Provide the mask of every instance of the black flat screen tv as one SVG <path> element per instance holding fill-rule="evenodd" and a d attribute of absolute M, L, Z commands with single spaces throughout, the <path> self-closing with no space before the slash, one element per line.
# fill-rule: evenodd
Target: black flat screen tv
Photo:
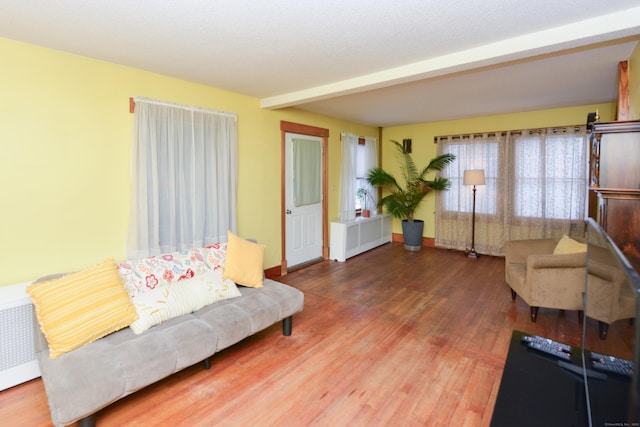
<path fill-rule="evenodd" d="M 629 379 L 628 412 L 625 419 L 615 419 L 607 420 L 611 425 L 630 426 L 640 426 L 640 323 L 640 276 L 630 263 L 616 244 L 597 222 L 589 217 L 586 224 L 587 257 L 585 285 L 585 315 L 591 318 L 597 305 L 601 303 L 600 310 L 609 303 L 602 304 L 602 294 L 598 282 L 604 275 L 610 278 L 616 275 L 618 283 L 622 283 L 619 294 L 614 292 L 614 301 L 626 306 L 624 314 L 619 321 L 628 321 L 621 319 L 635 317 L 632 343 L 624 343 L 631 346 L 632 350 L 633 373 Z M 598 399 L 593 390 L 598 388 L 596 382 L 603 380 L 595 376 L 585 375 L 585 395 L 591 397 L 586 401 L 597 406 Z M 583 353 L 588 349 L 594 347 L 587 340 L 585 329 L 582 330 L 582 344 Z M 591 368 L 590 363 L 590 354 L 583 354 L 584 369 L 588 372 Z M 586 328 L 586 318 L 582 328 Z M 599 425 L 596 421 L 591 425 Z"/>

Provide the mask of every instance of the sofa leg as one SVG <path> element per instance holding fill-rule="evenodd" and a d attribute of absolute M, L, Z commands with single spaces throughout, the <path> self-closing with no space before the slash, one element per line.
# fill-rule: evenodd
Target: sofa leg
<path fill-rule="evenodd" d="M 283 319 L 283 324 L 282 322 L 283 330 L 283 335 L 286 336 L 290 336 L 292 333 L 292 316 L 290 316 Z"/>
<path fill-rule="evenodd" d="M 206 370 L 209 370 L 211 366 L 210 358 L 206 358 L 204 361 L 204 366 Z"/>
<path fill-rule="evenodd" d="M 78 427 L 95 427 L 96 423 L 95 424 L 95 419 L 93 415 L 92 415 L 79 420 L 78 425 Z"/>
<path fill-rule="evenodd" d="M 604 322 L 600 321 L 598 322 L 599 330 L 599 338 L 602 340 L 606 340 L 608 332 L 608 327 L 609 325 Z"/>
<path fill-rule="evenodd" d="M 534 306 L 530 307 L 530 312 L 531 322 L 535 323 L 537 319 L 537 316 L 539 307 L 532 307 Z"/>
<path fill-rule="evenodd" d="M 511 291 L 511 297 L 514 302 L 516 299 L 516 295 L 517 295 L 515 291 L 512 288 Z"/>

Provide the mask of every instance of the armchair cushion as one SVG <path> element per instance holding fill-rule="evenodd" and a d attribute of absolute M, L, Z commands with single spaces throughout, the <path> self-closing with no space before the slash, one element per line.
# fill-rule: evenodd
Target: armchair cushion
<path fill-rule="evenodd" d="M 560 240 L 554 249 L 553 254 L 555 255 L 564 254 L 579 253 L 583 253 L 587 251 L 587 244 L 579 242 L 573 239 L 566 235 L 564 235 Z"/>

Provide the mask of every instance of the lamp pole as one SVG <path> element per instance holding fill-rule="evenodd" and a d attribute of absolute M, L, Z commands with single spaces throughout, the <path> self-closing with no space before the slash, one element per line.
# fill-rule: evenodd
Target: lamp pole
<path fill-rule="evenodd" d="M 477 259 L 477 254 L 475 250 L 475 219 L 476 197 L 476 186 L 474 183 L 473 188 L 472 221 L 472 236 L 471 249 L 469 253 L 468 254 L 468 258 Z"/>
<path fill-rule="evenodd" d="M 473 193 L 472 216 L 472 234 L 471 249 L 467 255 L 470 259 L 477 259 L 478 255 L 475 249 L 475 222 L 476 200 L 476 185 L 485 185 L 485 179 L 484 170 L 465 170 L 464 172 L 463 185 L 473 185 Z"/>

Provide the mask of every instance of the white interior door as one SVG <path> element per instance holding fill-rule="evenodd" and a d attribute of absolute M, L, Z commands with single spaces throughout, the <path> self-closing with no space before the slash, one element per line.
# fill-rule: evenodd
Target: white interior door
<path fill-rule="evenodd" d="M 322 138 L 292 133 L 286 133 L 285 138 L 286 175 L 285 181 L 286 235 L 286 256 L 288 268 L 322 257 Z"/>

